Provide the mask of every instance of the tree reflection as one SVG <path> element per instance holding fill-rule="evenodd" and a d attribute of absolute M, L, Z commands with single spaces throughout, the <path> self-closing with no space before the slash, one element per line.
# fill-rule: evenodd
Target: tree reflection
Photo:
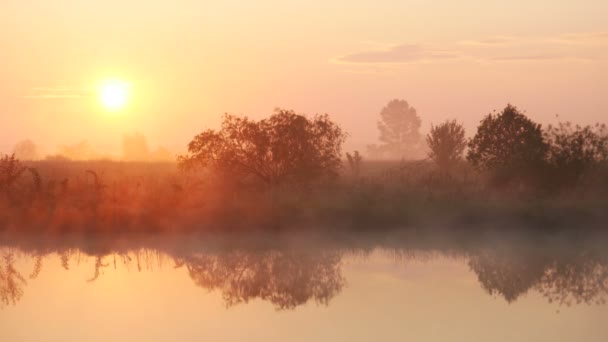
<path fill-rule="evenodd" d="M 345 282 L 340 267 L 341 254 L 332 252 L 315 255 L 307 253 L 295 253 L 279 251 L 261 252 L 263 253 L 232 252 L 220 255 L 209 255 L 201 254 L 189 257 L 184 260 L 190 276 L 196 285 L 208 289 L 220 289 L 228 306 L 240 303 L 246 303 L 253 299 L 258 298 L 272 303 L 279 309 L 292 309 L 313 299 L 318 303 L 327 305 L 331 299 L 341 291 Z"/>
<path fill-rule="evenodd" d="M 608 260 L 598 255 L 590 253 L 555 255 L 539 254 L 531 251 L 514 253 L 490 251 L 485 251 L 471 257 L 469 263 L 470 268 L 476 273 L 483 288 L 490 294 L 498 294 L 504 297 L 507 302 L 513 302 L 532 288 L 545 297 L 549 302 L 556 302 L 561 305 L 588 303 L 604 304 L 608 295 Z"/>
<path fill-rule="evenodd" d="M 542 257 L 534 258 L 520 254 L 516 254 L 501 252 L 487 251 L 483 251 L 478 254 L 471 256 L 469 260 L 469 267 L 477 274 L 479 282 L 486 291 L 491 295 L 498 294 L 502 295 L 508 302 L 513 302 L 519 297 L 524 294 L 538 282 L 544 273 L 546 265 Z"/>

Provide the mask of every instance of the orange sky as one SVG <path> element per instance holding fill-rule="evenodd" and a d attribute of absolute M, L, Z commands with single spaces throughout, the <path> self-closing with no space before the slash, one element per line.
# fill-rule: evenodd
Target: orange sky
<path fill-rule="evenodd" d="M 17 141 L 28 137 L 44 147 L 44 153 L 54 153 L 57 146 L 86 139 L 97 149 L 118 154 L 122 134 L 138 131 L 147 136 L 152 149 L 160 144 L 180 153 L 193 135 L 207 127 L 216 127 L 222 112 L 242 113 L 258 118 L 270 114 L 276 105 L 307 113 L 328 112 L 350 133 L 347 149 L 362 148 L 376 139 L 375 123 L 380 109 L 391 98 L 405 98 L 419 111 L 425 130 L 433 122 L 455 117 L 464 123 L 470 134 L 483 115 L 510 102 L 527 111 L 537 121 L 552 122 L 558 113 L 562 119 L 586 123 L 606 120 L 608 112 L 608 4 L 605 0 L 551 1 L 455 1 L 451 0 L 427 1 L 286 1 L 169 1 L 3 0 L 0 4 L 0 151 L 8 152 Z M 120 78 L 133 84 L 131 102 L 121 115 L 107 115 L 93 94 L 97 84 L 107 78 Z"/>

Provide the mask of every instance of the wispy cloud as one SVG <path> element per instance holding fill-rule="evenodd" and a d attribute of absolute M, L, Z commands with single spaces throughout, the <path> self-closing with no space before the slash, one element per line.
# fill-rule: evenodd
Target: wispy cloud
<path fill-rule="evenodd" d="M 92 95 L 88 92 L 78 88 L 59 86 L 61 87 L 35 87 L 30 89 L 29 93 L 23 96 L 23 98 L 34 99 L 63 99 L 78 98 L 89 97 Z"/>
<path fill-rule="evenodd" d="M 499 36 L 476 40 L 463 40 L 440 45 L 436 44 L 412 44 L 406 43 L 389 45 L 382 48 L 373 48 L 367 51 L 357 52 L 344 55 L 331 60 L 333 64 L 367 65 L 389 66 L 410 63 L 435 63 L 455 60 L 487 63 L 496 62 L 530 62 L 563 60 L 588 62 L 603 59 L 608 59 L 608 32 L 593 32 L 534 37 Z"/>
<path fill-rule="evenodd" d="M 344 63 L 402 63 L 426 61 L 437 60 L 442 60 L 458 58 L 459 56 L 457 52 L 432 47 L 420 44 L 400 44 L 381 49 L 366 52 L 354 53 L 339 57 L 337 60 Z"/>
<path fill-rule="evenodd" d="M 496 37 L 493 37 L 485 39 L 477 40 L 467 40 L 461 41 L 457 43 L 458 45 L 487 46 L 498 46 L 511 44 L 517 41 L 516 37 L 504 36 L 500 36 Z"/>
<path fill-rule="evenodd" d="M 547 54 L 532 54 L 530 55 L 511 55 L 501 56 L 488 58 L 485 60 L 498 61 L 542 61 L 553 60 L 566 59 L 566 56 Z"/>
<path fill-rule="evenodd" d="M 584 44 L 582 45 L 591 44 L 608 44 L 608 32 L 593 32 L 589 33 L 580 33 L 566 34 L 555 37 L 551 40 L 557 43 L 572 44 Z"/>

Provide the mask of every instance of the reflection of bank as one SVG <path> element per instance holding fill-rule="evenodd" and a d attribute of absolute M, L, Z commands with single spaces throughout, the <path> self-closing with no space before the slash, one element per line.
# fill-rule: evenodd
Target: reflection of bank
<path fill-rule="evenodd" d="M 219 253 L 195 253 L 184 256 L 169 256 L 174 260 L 176 267 L 185 267 L 194 283 L 201 288 L 221 291 L 227 306 L 248 302 L 254 299 L 260 299 L 270 302 L 278 309 L 292 309 L 313 300 L 319 304 L 327 305 L 343 288 L 345 284 L 340 265 L 341 255 L 337 252 L 328 252 L 312 253 L 280 250 L 254 251 L 233 250 Z M 11 251 L 0 249 L 2 260 L 0 264 L 0 306 L 15 305 L 22 297 L 27 283 L 26 278 L 15 267 L 15 254 L 27 258 L 34 258 L 34 268 L 29 279 L 35 279 L 42 269 L 43 259 L 50 257 L 51 252 L 45 255 L 37 254 L 29 254 L 25 251 L 17 254 Z M 87 281 L 96 281 L 106 268 L 120 264 L 139 271 L 143 269 L 152 270 L 166 255 L 157 250 L 140 249 L 126 252 L 101 255 L 94 255 L 93 275 Z M 60 255 L 62 268 L 70 270 L 70 259 L 80 256 L 82 251 L 73 249 L 54 252 Z"/>
<path fill-rule="evenodd" d="M 384 235 L 375 237 L 368 234 L 359 240 L 351 234 L 338 238 L 309 238 L 299 235 L 281 239 L 276 236 L 255 237 L 251 239 L 229 234 L 219 239 L 211 237 L 145 235 L 137 238 L 111 235 L 68 238 L 62 235 L 56 238 L 46 237 L 15 236 L 0 243 L 0 307 L 17 304 L 22 297 L 28 281 L 36 278 L 43 268 L 43 261 L 57 254 L 65 271 L 83 256 L 92 257 L 94 262 L 88 281 L 95 281 L 109 269 L 124 265 L 126 269 L 153 270 L 167 259 L 172 260 L 177 268 L 184 268 L 196 286 L 220 292 L 227 306 L 245 303 L 258 299 L 268 302 L 278 309 L 293 309 L 311 301 L 324 305 L 328 304 L 343 290 L 346 281 L 342 274 L 342 260 L 347 259 L 365 259 L 376 249 L 387 251 L 395 264 L 413 260 L 424 261 L 440 256 L 456 257 L 468 260 L 469 268 L 476 274 L 480 284 L 490 295 L 499 295 L 509 302 L 516 301 L 529 291 L 536 291 L 559 305 L 586 303 L 604 303 L 608 295 L 608 250 L 604 249 L 606 238 L 602 236 L 586 237 L 580 240 L 551 238 L 542 240 L 527 233 L 515 238 L 504 234 L 488 239 L 468 235 L 459 237 L 455 234 L 431 237 L 408 235 L 404 237 L 388 239 Z M 21 271 L 16 266 L 20 258 L 27 258 L 34 268 Z"/>

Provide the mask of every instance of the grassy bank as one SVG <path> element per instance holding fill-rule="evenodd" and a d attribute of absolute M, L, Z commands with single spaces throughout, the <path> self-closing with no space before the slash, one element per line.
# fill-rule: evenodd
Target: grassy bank
<path fill-rule="evenodd" d="M 305 188 L 295 187 L 269 188 L 204 172 L 192 173 L 180 172 L 174 163 L 161 163 L 40 161 L 23 164 L 32 172 L 23 172 L 14 184 L 0 195 L 0 229 L 6 231 L 63 232 L 178 232 L 263 230 L 347 230 L 369 231 L 403 229 L 429 229 L 436 227 L 455 229 L 483 229 L 501 227 L 508 229 L 519 227 L 548 230 L 588 227 L 601 228 L 608 217 L 608 173 L 601 169 L 582 179 L 576 186 L 548 193 L 534 191 L 516 186 L 497 188 L 488 185 L 487 179 L 465 165 L 460 166 L 449 176 L 438 174 L 431 163 L 425 161 L 409 162 L 364 162 L 356 173 L 345 165 L 339 179 Z"/>

